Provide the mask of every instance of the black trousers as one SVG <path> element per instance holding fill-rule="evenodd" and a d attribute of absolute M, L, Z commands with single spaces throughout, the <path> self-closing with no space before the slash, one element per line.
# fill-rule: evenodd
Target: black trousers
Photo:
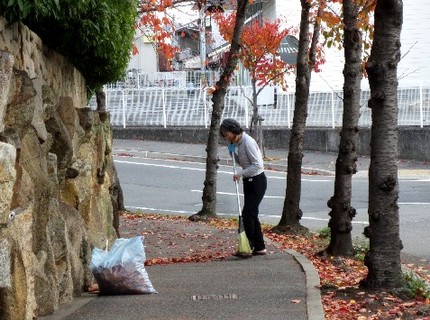
<path fill-rule="evenodd" d="M 254 251 L 257 251 L 265 249 L 265 245 L 260 222 L 258 217 L 259 211 L 259 206 L 264 196 L 267 186 L 267 179 L 264 172 L 254 177 L 243 179 L 244 200 L 244 206 L 242 212 L 243 221 L 246 235 Z"/>

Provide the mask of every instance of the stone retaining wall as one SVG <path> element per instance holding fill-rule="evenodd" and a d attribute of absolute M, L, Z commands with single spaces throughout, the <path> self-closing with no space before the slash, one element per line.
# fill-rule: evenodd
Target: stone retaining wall
<path fill-rule="evenodd" d="M 118 236 L 113 223 L 118 212 L 115 206 L 118 189 L 117 179 L 111 153 L 112 137 L 108 113 L 87 110 L 87 96 L 85 81 L 79 72 L 62 56 L 44 46 L 41 40 L 23 24 L 17 23 L 10 26 L 0 16 L 0 275 L 0 320 L 32 319 L 51 313 L 86 290 L 93 280 L 88 267 L 93 246 L 103 247 L 106 239 L 112 240 Z"/>

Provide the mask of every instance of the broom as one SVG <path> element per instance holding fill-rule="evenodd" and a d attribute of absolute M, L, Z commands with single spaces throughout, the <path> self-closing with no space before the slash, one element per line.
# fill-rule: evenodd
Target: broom
<path fill-rule="evenodd" d="M 236 190 L 239 216 L 238 214 L 238 246 L 237 251 L 235 255 L 239 257 L 244 258 L 252 257 L 252 250 L 244 229 L 244 226 L 241 211 L 241 207 L 239 193 L 238 182 L 234 179 Z M 234 152 L 232 152 L 233 169 L 233 173 L 236 174 L 236 165 Z"/>

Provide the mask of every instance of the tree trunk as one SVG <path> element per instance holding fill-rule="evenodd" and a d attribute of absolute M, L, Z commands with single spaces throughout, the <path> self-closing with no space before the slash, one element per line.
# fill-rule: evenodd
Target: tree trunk
<path fill-rule="evenodd" d="M 370 240 L 370 248 L 365 257 L 365 264 L 368 268 L 368 276 L 362 283 L 365 287 L 374 288 L 400 288 L 403 283 L 400 255 L 402 245 L 399 234 L 399 211 L 397 202 L 399 194 L 397 160 L 398 156 L 397 107 L 397 65 L 401 58 L 400 47 L 400 38 L 403 16 L 403 4 L 401 0 L 377 0 L 375 12 L 375 29 L 371 55 L 366 65 L 371 92 L 369 103 L 372 113 L 371 142 L 371 155 L 369 171 L 369 225 L 365 230 L 365 234 Z"/>
<path fill-rule="evenodd" d="M 259 114 L 258 104 L 257 103 L 258 99 L 258 95 L 256 82 L 255 77 L 251 80 L 252 86 L 252 101 L 253 111 L 251 119 L 250 131 L 250 135 L 254 138 L 258 145 L 262 153 L 263 157 L 265 159 L 264 139 L 262 127 L 262 121 L 264 120 Z"/>
<path fill-rule="evenodd" d="M 236 22 L 227 65 L 220 77 L 220 79 L 216 84 L 216 88 L 212 97 L 213 107 L 208 140 L 206 148 L 207 155 L 206 164 L 206 172 L 202 197 L 203 205 L 201 210 L 197 213 L 190 216 L 188 220 L 195 221 L 216 216 L 216 195 L 217 175 L 218 163 L 219 159 L 218 154 L 218 148 L 220 135 L 219 130 L 222 116 L 225 104 L 225 95 L 231 79 L 236 67 L 238 58 L 238 53 L 240 49 L 240 40 L 245 18 L 245 11 L 247 6 L 248 0 L 239 0 L 237 3 Z"/>
<path fill-rule="evenodd" d="M 305 131 L 307 115 L 310 83 L 312 70 L 315 63 L 315 52 L 320 30 L 319 22 L 315 23 L 311 45 L 309 38 L 309 23 L 311 4 L 306 0 L 301 0 L 302 9 L 301 14 L 298 55 L 297 60 L 296 92 L 295 97 L 295 105 L 292 130 L 289 145 L 289 149 L 287 165 L 287 181 L 286 192 L 282 214 L 280 222 L 273 230 L 278 232 L 282 232 L 296 228 L 303 228 L 299 222 L 303 214 L 300 208 L 301 188 L 301 174 Z M 322 10 L 318 10 L 319 16 Z"/>
<path fill-rule="evenodd" d="M 341 132 L 340 143 L 336 165 L 336 169 L 334 193 L 333 197 L 328 201 L 328 207 L 331 208 L 329 225 L 331 232 L 330 242 L 326 250 L 327 254 L 338 256 L 353 256 L 353 248 L 351 235 L 352 225 L 352 218 L 356 215 L 356 210 L 351 206 L 352 188 L 352 175 L 357 172 L 357 145 L 358 125 L 360 109 L 360 101 L 362 70 L 361 64 L 362 48 L 362 35 L 357 25 L 357 21 L 359 8 L 354 0 L 343 0 L 344 30 L 344 49 L 345 61 L 344 72 L 343 123 Z"/>

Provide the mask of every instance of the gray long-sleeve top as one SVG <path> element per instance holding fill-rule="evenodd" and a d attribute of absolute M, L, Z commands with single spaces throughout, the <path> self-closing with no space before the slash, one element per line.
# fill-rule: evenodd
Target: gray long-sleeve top
<path fill-rule="evenodd" d="M 245 132 L 242 133 L 242 138 L 238 141 L 236 150 L 237 154 L 235 155 L 238 163 L 243 169 L 237 171 L 237 173 L 244 178 L 248 178 L 256 176 L 264 171 L 264 164 L 261 152 L 258 145 L 254 139 Z"/>

